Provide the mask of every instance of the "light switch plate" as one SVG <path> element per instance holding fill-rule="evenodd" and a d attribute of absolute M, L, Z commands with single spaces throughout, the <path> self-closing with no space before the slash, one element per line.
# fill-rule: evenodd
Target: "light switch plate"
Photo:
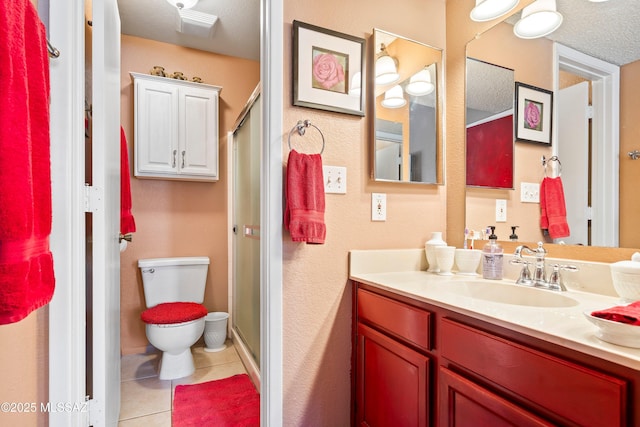
<path fill-rule="evenodd" d="M 347 172 L 346 167 L 336 166 L 323 166 L 323 174 L 325 193 L 346 194 L 347 182 Z"/>
<path fill-rule="evenodd" d="M 496 202 L 496 222 L 506 222 L 507 220 L 507 200 L 503 199 L 497 199 Z"/>
<path fill-rule="evenodd" d="M 521 202 L 528 203 L 540 203 L 540 185 L 537 183 L 533 183 L 521 182 Z"/>
<path fill-rule="evenodd" d="M 372 221 L 386 221 L 386 193 L 372 193 Z"/>

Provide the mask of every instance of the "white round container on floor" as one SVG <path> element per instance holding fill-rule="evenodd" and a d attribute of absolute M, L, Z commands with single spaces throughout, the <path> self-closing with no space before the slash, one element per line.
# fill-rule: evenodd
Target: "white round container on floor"
<path fill-rule="evenodd" d="M 205 318 L 205 327 L 204 334 L 205 346 L 204 350 L 207 352 L 215 352 L 220 351 L 226 348 L 225 342 L 227 334 L 227 323 L 229 316 L 229 314 L 225 312 L 210 312 Z"/>

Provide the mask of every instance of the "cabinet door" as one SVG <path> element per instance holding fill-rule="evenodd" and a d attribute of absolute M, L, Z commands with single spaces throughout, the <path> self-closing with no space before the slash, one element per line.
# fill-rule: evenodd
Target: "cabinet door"
<path fill-rule="evenodd" d="M 438 381 L 440 386 L 439 397 L 439 427 L 446 427 L 454 426 L 459 427 L 477 427 L 481 426 L 494 427 L 529 427 L 552 426 L 554 425 L 545 421 L 504 399 L 494 394 L 473 382 L 451 371 L 444 367 L 440 367 Z"/>
<path fill-rule="evenodd" d="M 179 142 L 179 164 L 180 174 L 199 176 L 217 177 L 218 165 L 218 92 L 205 89 L 190 87 L 181 87 L 179 98 L 180 133 Z"/>
<path fill-rule="evenodd" d="M 358 323 L 356 382 L 356 415 L 357 425 L 374 427 L 395 426 L 427 426 L 429 421 L 429 358 L 403 345 L 387 336 L 364 325 Z"/>
<path fill-rule="evenodd" d="M 135 100 L 136 104 L 135 113 L 135 176 L 158 176 L 158 174 L 176 174 L 178 170 L 178 102 L 178 88 L 164 83 L 147 80 L 135 80 Z"/>

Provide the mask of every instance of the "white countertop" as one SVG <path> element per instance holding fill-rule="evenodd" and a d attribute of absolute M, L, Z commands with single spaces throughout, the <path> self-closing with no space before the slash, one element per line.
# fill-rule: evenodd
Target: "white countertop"
<path fill-rule="evenodd" d="M 350 279 L 434 305 L 588 354 L 636 369 L 640 370 L 640 348 L 631 348 L 605 342 L 596 337 L 597 327 L 585 318 L 584 313 L 620 305 L 620 298 L 593 293 L 571 290 L 557 293 L 574 300 L 572 306 L 550 307 L 540 307 L 496 302 L 484 299 L 472 288 L 486 282 L 491 286 L 522 287 L 511 280 L 485 280 L 480 276 L 476 277 L 456 275 L 444 276 L 427 272 L 419 250 L 387 250 L 383 251 L 351 251 L 350 256 Z M 526 292 L 556 293 L 546 289 L 528 288 Z"/>

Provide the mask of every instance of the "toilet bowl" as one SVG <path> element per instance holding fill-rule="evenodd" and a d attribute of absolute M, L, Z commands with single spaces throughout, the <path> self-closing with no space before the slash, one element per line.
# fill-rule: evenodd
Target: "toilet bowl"
<path fill-rule="evenodd" d="M 175 379 L 191 375 L 195 369 L 190 348 L 203 334 L 207 310 L 202 304 L 209 261 L 208 257 L 184 257 L 180 258 L 162 258 L 139 260 L 138 265 L 141 270 L 146 304 L 148 308 L 142 313 L 141 318 L 146 325 L 146 337 L 152 345 L 163 353 L 160 365 L 159 378 L 163 380 Z"/>

